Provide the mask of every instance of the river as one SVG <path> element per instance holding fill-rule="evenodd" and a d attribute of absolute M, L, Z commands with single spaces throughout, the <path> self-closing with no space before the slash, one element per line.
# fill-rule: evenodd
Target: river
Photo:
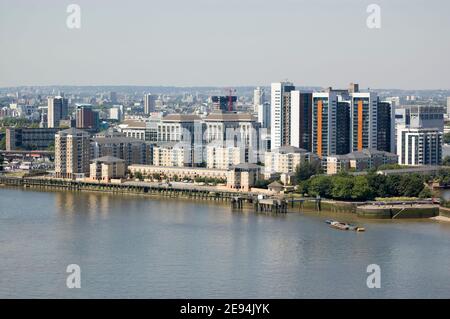
<path fill-rule="evenodd" d="M 357 219 L 352 215 L 339 215 L 341 220 L 354 221 L 368 230 L 364 233 L 334 230 L 324 223 L 324 219 L 337 216 L 330 213 L 291 213 L 284 215 L 257 214 L 250 210 L 233 211 L 228 204 L 177 199 L 152 198 L 135 195 L 116 195 L 101 193 L 45 192 L 0 187 L 0 298 L 277 298 L 450 298 L 450 223 L 427 220 L 386 220 L 376 221 Z M 81 288 L 68 289 L 66 285 L 68 264 L 78 264 L 81 269 Z M 366 282 L 368 264 L 380 265 L 381 288 L 368 288 Z"/>

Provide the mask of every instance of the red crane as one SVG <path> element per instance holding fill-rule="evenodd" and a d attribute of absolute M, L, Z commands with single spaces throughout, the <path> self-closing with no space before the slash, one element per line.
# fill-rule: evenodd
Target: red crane
<path fill-rule="evenodd" d="M 228 93 L 228 111 L 231 112 L 233 111 L 233 93 L 234 93 L 237 91 L 232 88 L 229 88 L 227 89 Z"/>

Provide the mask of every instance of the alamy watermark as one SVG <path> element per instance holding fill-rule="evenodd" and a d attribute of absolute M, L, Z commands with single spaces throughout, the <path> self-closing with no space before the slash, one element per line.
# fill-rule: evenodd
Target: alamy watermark
<path fill-rule="evenodd" d="M 371 274 L 367 277 L 366 283 L 368 288 L 372 289 L 373 288 L 381 288 L 381 269 L 379 265 L 375 264 L 370 264 L 369 266 L 368 264 L 366 271 Z"/>
<path fill-rule="evenodd" d="M 381 8 L 379 5 L 375 4 L 371 4 L 367 7 L 366 12 L 370 14 L 369 15 L 366 20 L 366 24 L 369 29 L 380 29 L 381 27 Z"/>
<path fill-rule="evenodd" d="M 66 280 L 66 284 L 67 288 L 71 289 L 76 288 L 81 288 L 81 269 L 79 265 L 75 264 L 71 264 L 67 266 L 66 271 L 69 274 Z"/>
<path fill-rule="evenodd" d="M 70 14 L 66 17 L 66 24 L 67 28 L 72 29 L 80 29 L 81 27 L 81 7 L 77 4 L 71 4 L 67 6 L 66 12 Z"/>

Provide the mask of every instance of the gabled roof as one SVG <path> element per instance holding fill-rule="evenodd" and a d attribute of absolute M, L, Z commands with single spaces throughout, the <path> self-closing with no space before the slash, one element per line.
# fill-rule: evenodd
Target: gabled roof
<path fill-rule="evenodd" d="M 284 186 L 278 182 L 276 181 L 273 182 L 268 185 L 269 188 L 284 188 Z"/>

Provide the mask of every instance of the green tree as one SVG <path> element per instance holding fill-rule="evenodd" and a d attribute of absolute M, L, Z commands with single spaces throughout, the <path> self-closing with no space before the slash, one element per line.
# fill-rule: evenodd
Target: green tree
<path fill-rule="evenodd" d="M 322 172 L 321 165 L 320 161 L 314 161 L 312 162 L 305 162 L 300 165 L 296 167 L 296 177 L 297 181 L 301 181 L 309 179 L 311 176 L 321 174 Z"/>
<path fill-rule="evenodd" d="M 352 192 L 352 198 L 356 200 L 370 200 L 374 198 L 374 193 L 372 189 L 370 187 L 367 179 L 366 176 L 357 176 L 354 178 L 354 182 Z"/>
<path fill-rule="evenodd" d="M 385 175 L 377 174 L 373 172 L 374 173 L 370 173 L 366 176 L 368 183 L 368 184 L 372 191 L 374 196 L 377 197 L 386 197 L 390 195 L 390 192 L 389 187 L 387 182 L 387 178 Z"/>
<path fill-rule="evenodd" d="M 298 183 L 296 192 L 300 194 L 308 194 L 309 192 L 309 187 L 310 181 L 308 180 L 303 180 L 305 181 L 301 181 Z"/>
<path fill-rule="evenodd" d="M 134 174 L 135 178 L 136 178 L 141 181 L 143 180 L 143 175 L 142 173 L 138 171 L 139 172 L 137 172 Z"/>
<path fill-rule="evenodd" d="M 417 197 L 423 189 L 424 187 L 424 182 L 422 177 L 416 174 L 414 175 L 403 175 L 398 186 L 399 193 L 403 196 L 412 197 Z"/>
<path fill-rule="evenodd" d="M 450 142 L 450 133 L 445 133 L 443 137 L 443 138 L 445 144 L 449 144 Z"/>
<path fill-rule="evenodd" d="M 341 175 L 337 175 L 332 178 L 332 187 L 331 194 L 334 199 L 338 199 L 347 200 L 352 198 L 352 194 L 354 182 L 354 177 L 344 174 L 339 174 Z"/>
<path fill-rule="evenodd" d="M 311 179 L 308 189 L 309 194 L 315 196 L 319 195 L 322 197 L 330 198 L 331 196 L 331 192 L 332 184 L 331 177 L 323 175 L 319 175 Z"/>
<path fill-rule="evenodd" d="M 429 187 L 424 187 L 422 191 L 419 193 L 419 197 L 422 198 L 430 198 L 434 197 L 434 195 L 432 191 L 431 191 Z"/>
<path fill-rule="evenodd" d="M 393 197 L 402 195 L 400 191 L 400 187 L 399 187 L 401 179 L 401 176 L 397 175 L 388 175 L 386 178 L 386 196 L 390 196 Z"/>
<path fill-rule="evenodd" d="M 443 159 L 442 165 L 443 164 L 445 166 L 450 166 L 450 156 L 445 156 Z"/>
<path fill-rule="evenodd" d="M 6 148 L 6 136 L 3 136 L 1 140 L 0 141 L 0 150 L 5 150 Z"/>
<path fill-rule="evenodd" d="M 47 148 L 48 151 L 55 151 L 55 143 L 53 142 L 51 142 Z"/>

